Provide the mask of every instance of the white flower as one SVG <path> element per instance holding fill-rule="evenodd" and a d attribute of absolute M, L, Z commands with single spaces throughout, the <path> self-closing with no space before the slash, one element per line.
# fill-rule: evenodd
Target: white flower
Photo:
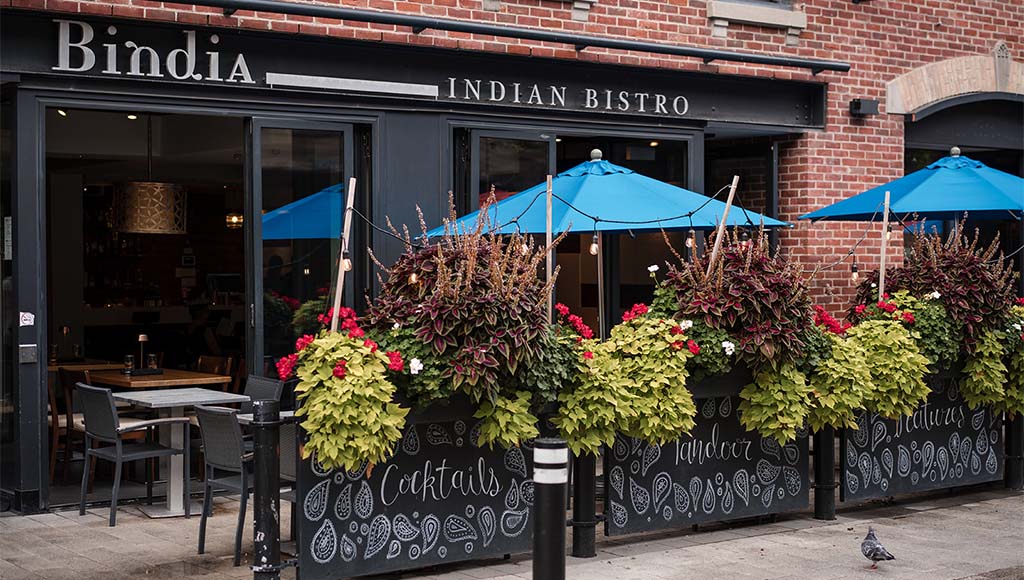
<path fill-rule="evenodd" d="M 1016 323 L 1011 326 L 1016 330 L 1016 331 L 1021 332 L 1023 327 L 1022 326 L 1020 323 Z"/>
<path fill-rule="evenodd" d="M 730 356 L 734 354 L 735 350 L 735 344 L 729 341 L 723 341 L 721 344 L 725 353 Z"/>
<path fill-rule="evenodd" d="M 653 273 L 657 272 L 660 268 L 657 264 L 653 264 L 647 267 L 648 272 Z"/>
<path fill-rule="evenodd" d="M 684 320 L 679 323 L 680 328 L 684 331 L 691 329 L 694 323 L 690 320 Z"/>
<path fill-rule="evenodd" d="M 401 327 L 400 323 L 396 322 L 393 325 L 392 329 L 395 330 L 399 330 Z"/>
<path fill-rule="evenodd" d="M 871 286 L 871 288 L 877 288 L 877 284 L 876 283 L 872 283 Z"/>
<path fill-rule="evenodd" d="M 422 362 L 417 358 L 413 358 L 410 362 L 410 372 L 412 375 L 416 375 L 423 370 L 424 366 Z"/>
<path fill-rule="evenodd" d="M 941 294 L 937 291 L 934 291 L 927 296 L 929 299 L 933 299 L 936 300 L 941 298 Z"/>

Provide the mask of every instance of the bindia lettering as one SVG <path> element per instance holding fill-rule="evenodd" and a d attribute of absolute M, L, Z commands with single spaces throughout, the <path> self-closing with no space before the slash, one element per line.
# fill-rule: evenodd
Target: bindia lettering
<path fill-rule="evenodd" d="M 171 50 L 162 58 L 156 49 L 128 40 L 123 42 L 124 51 L 115 39 L 119 30 L 113 25 L 106 27 L 105 33 L 111 42 L 99 43 L 102 47 L 94 50 L 93 43 L 96 37 L 96 31 L 92 25 L 81 21 L 55 19 L 58 29 L 58 62 L 51 70 L 62 72 L 91 72 L 97 65 L 97 50 L 103 54 L 103 66 L 100 72 L 107 75 L 153 78 L 165 78 L 165 74 L 176 80 L 185 80 L 250 84 L 255 84 L 243 54 L 236 55 L 226 76 L 222 76 L 226 69 L 222 66 L 222 54 L 215 50 L 206 50 L 199 56 L 196 31 L 191 30 L 181 31 L 185 38 L 184 47 Z M 212 47 L 220 43 L 218 34 L 211 34 L 207 40 Z M 205 71 L 199 71 L 205 65 Z"/>

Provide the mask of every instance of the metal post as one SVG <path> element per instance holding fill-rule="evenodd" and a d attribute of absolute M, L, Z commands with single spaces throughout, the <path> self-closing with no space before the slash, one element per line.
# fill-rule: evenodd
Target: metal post
<path fill-rule="evenodd" d="M 565 441 L 557 438 L 541 438 L 534 441 L 534 501 L 532 518 L 534 522 L 533 537 L 533 571 L 532 576 L 534 580 L 565 580 L 566 574 L 565 547 L 565 495 L 567 490 L 568 472 L 568 449 Z"/>
<path fill-rule="evenodd" d="M 813 458 L 815 478 L 814 483 L 814 518 L 821 520 L 836 520 L 835 485 L 835 436 L 833 427 L 827 426 L 814 433 L 814 454 Z"/>
<path fill-rule="evenodd" d="M 254 541 L 253 576 L 254 580 L 279 580 L 281 564 L 280 541 L 280 447 L 279 433 L 280 427 L 280 406 L 277 400 L 255 400 L 253 404 L 253 418 L 255 474 L 254 489 Z"/>
<path fill-rule="evenodd" d="M 1006 440 L 1005 444 L 1006 456 L 1005 481 L 1007 488 L 1015 490 L 1024 490 L 1024 417 L 1019 414 L 1014 418 L 1006 421 Z"/>
<path fill-rule="evenodd" d="M 573 487 L 572 552 L 573 557 L 585 558 L 596 557 L 596 551 L 595 541 L 596 531 L 596 455 L 587 453 L 574 458 L 573 470 L 574 474 Z"/>

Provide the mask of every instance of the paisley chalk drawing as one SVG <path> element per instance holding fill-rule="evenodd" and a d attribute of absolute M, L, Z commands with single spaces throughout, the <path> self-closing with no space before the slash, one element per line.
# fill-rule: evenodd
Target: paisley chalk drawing
<path fill-rule="evenodd" d="M 795 465 L 799 458 L 799 449 L 796 444 L 792 443 L 783 446 L 783 455 L 787 463 L 791 465 Z"/>
<path fill-rule="evenodd" d="M 957 432 L 953 432 L 950 436 L 949 443 L 949 448 L 951 457 L 951 461 L 954 465 L 957 463 L 960 451 L 960 434 Z"/>
<path fill-rule="evenodd" d="M 735 500 L 731 484 L 727 481 L 725 484 L 725 491 L 723 495 L 721 505 L 723 513 L 728 514 L 732 512 Z"/>
<path fill-rule="evenodd" d="M 887 476 L 885 477 L 891 478 L 893 475 L 893 455 L 891 449 L 887 448 L 883 450 L 881 457 L 882 459 L 882 468 Z"/>
<path fill-rule="evenodd" d="M 946 477 L 949 465 L 947 450 L 945 447 L 940 447 L 937 456 L 936 460 L 939 472 L 940 479 L 944 480 Z"/>
<path fill-rule="evenodd" d="M 522 499 L 528 506 L 532 506 L 534 502 L 534 482 L 531 480 L 524 480 L 520 485 L 520 491 Z"/>
<path fill-rule="evenodd" d="M 701 504 L 701 508 L 706 514 L 710 514 L 715 510 L 716 496 L 711 482 L 709 479 L 707 483 Z"/>
<path fill-rule="evenodd" d="M 612 450 L 614 458 L 618 461 L 623 461 L 628 457 L 629 451 L 627 446 L 625 442 L 621 437 L 617 437 L 614 442 Z"/>
<path fill-rule="evenodd" d="M 723 418 L 728 418 L 731 414 L 732 410 L 732 406 L 731 397 L 723 397 L 722 401 L 719 406 L 719 416 Z"/>
<path fill-rule="evenodd" d="M 684 514 L 688 513 L 690 502 L 689 497 L 685 488 L 678 484 L 673 484 L 673 488 L 674 504 L 675 508 L 679 513 Z"/>
<path fill-rule="evenodd" d="M 971 452 L 971 459 L 970 466 L 972 474 L 976 475 L 980 474 L 982 465 L 980 456 L 976 452 Z"/>
<path fill-rule="evenodd" d="M 455 422 L 453 427 L 456 434 L 462 436 L 465 432 L 466 428 L 465 421 L 459 420 Z"/>
<path fill-rule="evenodd" d="M 898 462 L 897 469 L 900 477 L 905 477 L 910 473 L 911 467 L 911 457 L 910 452 L 904 445 L 898 445 Z"/>
<path fill-rule="evenodd" d="M 971 424 L 974 431 L 980 431 L 984 424 L 985 410 L 980 410 L 972 416 Z"/>
<path fill-rule="evenodd" d="M 483 420 L 481 420 L 474 424 L 474 426 L 470 429 L 468 437 L 470 444 L 475 447 L 479 447 L 479 442 L 480 430 Z"/>
<path fill-rule="evenodd" d="M 856 494 L 859 489 L 859 480 L 857 476 L 850 471 L 846 471 L 847 490 L 851 494 Z"/>
<path fill-rule="evenodd" d="M 348 478 L 354 481 L 360 479 L 363 475 L 368 466 L 368 462 L 364 460 L 360 464 L 356 469 L 345 472 Z"/>
<path fill-rule="evenodd" d="M 776 484 L 771 484 L 766 486 L 765 487 L 763 492 L 761 495 L 761 499 L 762 503 L 765 508 L 770 508 L 772 503 L 774 499 Z"/>
<path fill-rule="evenodd" d="M 330 519 L 326 519 L 315 534 L 311 542 L 310 551 L 312 558 L 319 564 L 325 564 L 331 561 L 334 557 L 337 547 L 337 537 L 335 529 Z"/>
<path fill-rule="evenodd" d="M 916 485 L 919 482 L 920 478 L 919 473 L 915 471 L 910 474 L 910 477 L 912 485 Z"/>
<path fill-rule="evenodd" d="M 995 475 L 997 472 L 999 467 L 997 457 L 994 449 L 990 447 L 988 451 L 988 455 L 985 462 L 985 471 L 991 475 Z"/>
<path fill-rule="evenodd" d="M 505 507 L 510 510 L 518 510 L 520 506 L 521 500 L 520 491 L 518 485 L 513 484 L 507 493 L 505 499 Z"/>
<path fill-rule="evenodd" d="M 935 454 L 935 446 L 933 441 L 925 441 L 922 446 L 922 466 L 921 475 L 924 476 L 928 474 L 932 470 Z"/>
<path fill-rule="evenodd" d="M 416 425 L 410 425 L 406 428 L 406 432 L 402 440 L 402 450 L 408 455 L 413 456 L 419 453 L 420 447 L 420 443 Z"/>
<path fill-rule="evenodd" d="M 655 510 L 660 510 L 662 506 L 669 497 L 671 489 L 671 477 L 665 472 L 661 472 L 654 477 L 652 488 Z"/>
<path fill-rule="evenodd" d="M 881 472 L 879 464 L 877 458 L 872 458 L 872 468 L 871 479 L 872 483 L 876 485 L 880 483 L 881 479 Z"/>
<path fill-rule="evenodd" d="M 611 509 L 612 521 L 615 526 L 623 529 L 628 521 L 628 512 L 623 506 L 613 501 L 609 501 L 609 505 Z"/>
<path fill-rule="evenodd" d="M 346 520 L 350 517 L 352 504 L 351 491 L 352 485 L 351 483 L 344 486 L 335 503 L 335 515 L 338 520 Z"/>
<path fill-rule="evenodd" d="M 648 509 L 650 505 L 650 493 L 643 487 L 636 483 L 636 481 L 630 476 L 629 481 L 630 494 L 632 505 L 637 514 L 644 514 Z"/>
<path fill-rule="evenodd" d="M 865 488 L 870 484 L 871 480 L 872 459 L 869 453 L 865 451 L 866 452 L 861 453 L 858 460 L 858 467 L 860 471 L 860 475 Z"/>
<path fill-rule="evenodd" d="M 785 488 L 789 495 L 794 497 L 798 495 L 802 488 L 801 476 L 799 471 L 793 467 L 785 466 L 782 471 Z"/>
<path fill-rule="evenodd" d="M 702 481 L 699 477 L 695 476 L 690 480 L 689 487 L 689 491 L 694 509 L 698 507 L 700 502 L 702 486 Z"/>
<path fill-rule="evenodd" d="M 979 456 L 983 456 L 986 455 L 989 449 L 989 444 L 988 439 L 984 434 L 980 434 L 977 438 L 975 442 L 975 448 Z"/>
<path fill-rule="evenodd" d="M 781 459 L 779 444 L 774 439 L 768 438 L 761 438 L 760 445 L 762 452 L 777 459 Z"/>
<path fill-rule="evenodd" d="M 874 451 L 878 445 L 884 442 L 887 430 L 885 424 L 879 421 L 874 424 L 872 431 L 872 439 L 871 450 Z"/>
<path fill-rule="evenodd" d="M 366 542 L 366 546 L 363 558 L 368 559 L 372 557 L 384 548 L 386 545 L 391 533 L 391 524 L 388 518 L 385 514 L 378 514 L 371 522 Z"/>
<path fill-rule="evenodd" d="M 398 514 L 394 519 L 393 526 L 394 534 L 400 541 L 407 542 L 414 540 L 418 536 L 420 532 L 419 528 L 414 525 L 406 515 L 402 514 Z"/>
<path fill-rule="evenodd" d="M 311 470 L 315 475 L 319 477 L 323 477 L 329 475 L 330 471 L 321 464 L 318 459 L 315 455 L 313 455 L 310 462 L 310 466 Z"/>
<path fill-rule="evenodd" d="M 709 398 L 702 407 L 701 415 L 705 418 L 710 419 L 714 417 L 716 412 L 716 403 L 714 398 Z"/>
<path fill-rule="evenodd" d="M 661 455 L 661 446 L 648 445 L 643 454 L 643 459 L 641 473 L 645 477 L 650 467 L 657 462 Z"/>
<path fill-rule="evenodd" d="M 670 522 L 673 516 L 672 510 L 669 506 L 665 506 L 662 512 L 663 519 L 667 522 Z"/>
<path fill-rule="evenodd" d="M 347 534 L 343 535 L 339 544 L 340 554 L 343 561 L 348 562 L 352 562 L 355 558 L 357 554 L 357 546 Z"/>
<path fill-rule="evenodd" d="M 851 468 L 856 467 L 858 456 L 854 445 L 850 445 L 846 447 L 846 457 L 847 467 Z"/>
<path fill-rule="evenodd" d="M 494 538 L 497 527 L 496 517 L 493 510 L 490 506 L 484 506 L 478 513 L 477 518 L 482 537 L 483 546 L 487 547 Z"/>
<path fill-rule="evenodd" d="M 441 525 L 438 517 L 432 514 L 429 514 L 423 518 L 420 525 L 423 541 L 423 553 L 428 553 L 433 549 L 439 537 Z"/>
<path fill-rule="evenodd" d="M 742 500 L 745 505 L 749 505 L 749 473 L 744 469 L 740 469 L 733 475 L 733 486 L 736 492 L 736 495 Z"/>
<path fill-rule="evenodd" d="M 865 448 L 869 443 L 870 434 L 868 421 L 869 421 L 868 413 L 860 413 L 856 421 L 858 428 L 854 432 L 854 442 L 856 447 L 861 448 Z"/>
<path fill-rule="evenodd" d="M 960 449 L 961 463 L 966 466 L 969 464 L 970 459 L 970 455 L 974 446 L 970 437 L 965 436 L 962 440 Z"/>
<path fill-rule="evenodd" d="M 445 539 L 450 543 L 466 540 L 477 540 L 479 537 L 475 529 L 468 520 L 460 516 L 454 514 L 449 516 L 444 520 L 443 532 Z"/>
<path fill-rule="evenodd" d="M 314 486 L 306 496 L 303 505 L 304 516 L 309 521 L 319 521 L 326 512 L 331 479 L 325 479 Z"/>
<path fill-rule="evenodd" d="M 388 550 L 386 554 L 386 559 L 393 559 L 400 555 L 402 546 L 400 540 L 392 540 L 389 545 Z"/>
<path fill-rule="evenodd" d="M 623 498 L 624 482 L 624 474 L 621 466 L 616 465 L 610 470 L 609 477 L 610 484 L 613 490 L 621 500 Z"/>
<path fill-rule="evenodd" d="M 765 484 L 770 483 L 775 481 L 779 475 L 781 468 L 768 462 L 767 460 L 762 459 L 757 462 L 756 469 L 757 477 L 761 484 Z"/>
<path fill-rule="evenodd" d="M 525 478 L 527 475 L 525 458 L 521 448 L 516 446 L 512 446 L 507 449 L 504 458 L 504 464 L 507 469 Z"/>
<path fill-rule="evenodd" d="M 438 424 L 430 424 L 427 428 L 426 436 L 428 443 L 435 446 L 440 445 L 451 444 L 452 442 L 450 435 L 442 425 Z"/>
<path fill-rule="evenodd" d="M 630 454 L 636 454 L 640 449 L 644 442 L 638 438 L 631 438 L 631 449 Z"/>
<path fill-rule="evenodd" d="M 373 495 L 370 486 L 366 481 L 362 481 L 360 488 L 356 496 L 354 509 L 357 516 L 363 519 L 369 518 L 373 511 Z"/>
<path fill-rule="evenodd" d="M 409 547 L 408 555 L 411 560 L 417 560 L 420 556 L 422 552 L 420 546 L 416 544 L 414 544 Z"/>
<path fill-rule="evenodd" d="M 520 511 L 507 511 L 503 512 L 500 522 L 501 530 L 506 537 L 512 538 L 520 536 L 526 528 L 529 514 L 529 509 L 524 509 Z"/>
<path fill-rule="evenodd" d="M 445 546 L 440 546 L 438 549 L 437 553 L 439 557 L 443 559 L 446 557 L 447 553 L 447 547 Z"/>

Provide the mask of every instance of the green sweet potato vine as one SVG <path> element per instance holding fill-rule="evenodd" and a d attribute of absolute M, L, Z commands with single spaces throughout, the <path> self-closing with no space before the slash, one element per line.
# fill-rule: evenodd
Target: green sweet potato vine
<path fill-rule="evenodd" d="M 754 382 L 744 387 L 740 393 L 740 422 L 747 430 L 755 431 L 765 438 L 770 437 L 783 444 L 796 438 L 797 430 L 804 425 L 810 411 L 812 387 L 808 385 L 806 376 L 792 363 L 786 363 L 776 367 L 764 367 L 755 377 Z"/>
<path fill-rule="evenodd" d="M 922 354 L 910 333 L 899 322 L 888 320 L 868 320 L 856 325 L 847 331 L 848 339 L 861 347 L 865 353 L 865 360 L 871 373 L 872 388 L 865 393 L 864 407 L 889 419 L 895 419 L 904 415 L 909 416 L 927 397 L 930 390 L 924 378 L 928 370 L 929 360 Z"/>
<path fill-rule="evenodd" d="M 812 390 L 812 407 L 808 416 L 808 425 L 815 432 L 827 427 L 857 429 L 856 416 L 862 407 L 865 396 L 873 387 L 871 370 L 868 365 L 867 354 L 859 342 L 847 339 L 835 334 L 829 334 L 825 336 L 831 347 L 829 355 L 821 357 L 808 377 L 808 383 Z"/>
<path fill-rule="evenodd" d="M 530 411 L 532 394 L 526 391 L 520 391 L 509 397 L 499 396 L 495 402 L 484 401 L 473 417 L 482 419 L 479 430 L 479 445 L 491 447 L 496 443 L 505 448 L 517 446 L 523 441 L 535 438 L 539 433 L 537 426 L 538 419 Z"/>
<path fill-rule="evenodd" d="M 1004 388 L 1007 378 L 1007 368 L 1003 360 L 1006 350 L 1006 334 L 1002 331 L 990 329 L 982 334 L 976 344 L 974 351 L 967 357 L 963 371 L 963 379 L 960 383 L 960 391 L 965 400 L 972 409 L 984 405 L 994 405 L 1003 400 L 1006 394 Z"/>

